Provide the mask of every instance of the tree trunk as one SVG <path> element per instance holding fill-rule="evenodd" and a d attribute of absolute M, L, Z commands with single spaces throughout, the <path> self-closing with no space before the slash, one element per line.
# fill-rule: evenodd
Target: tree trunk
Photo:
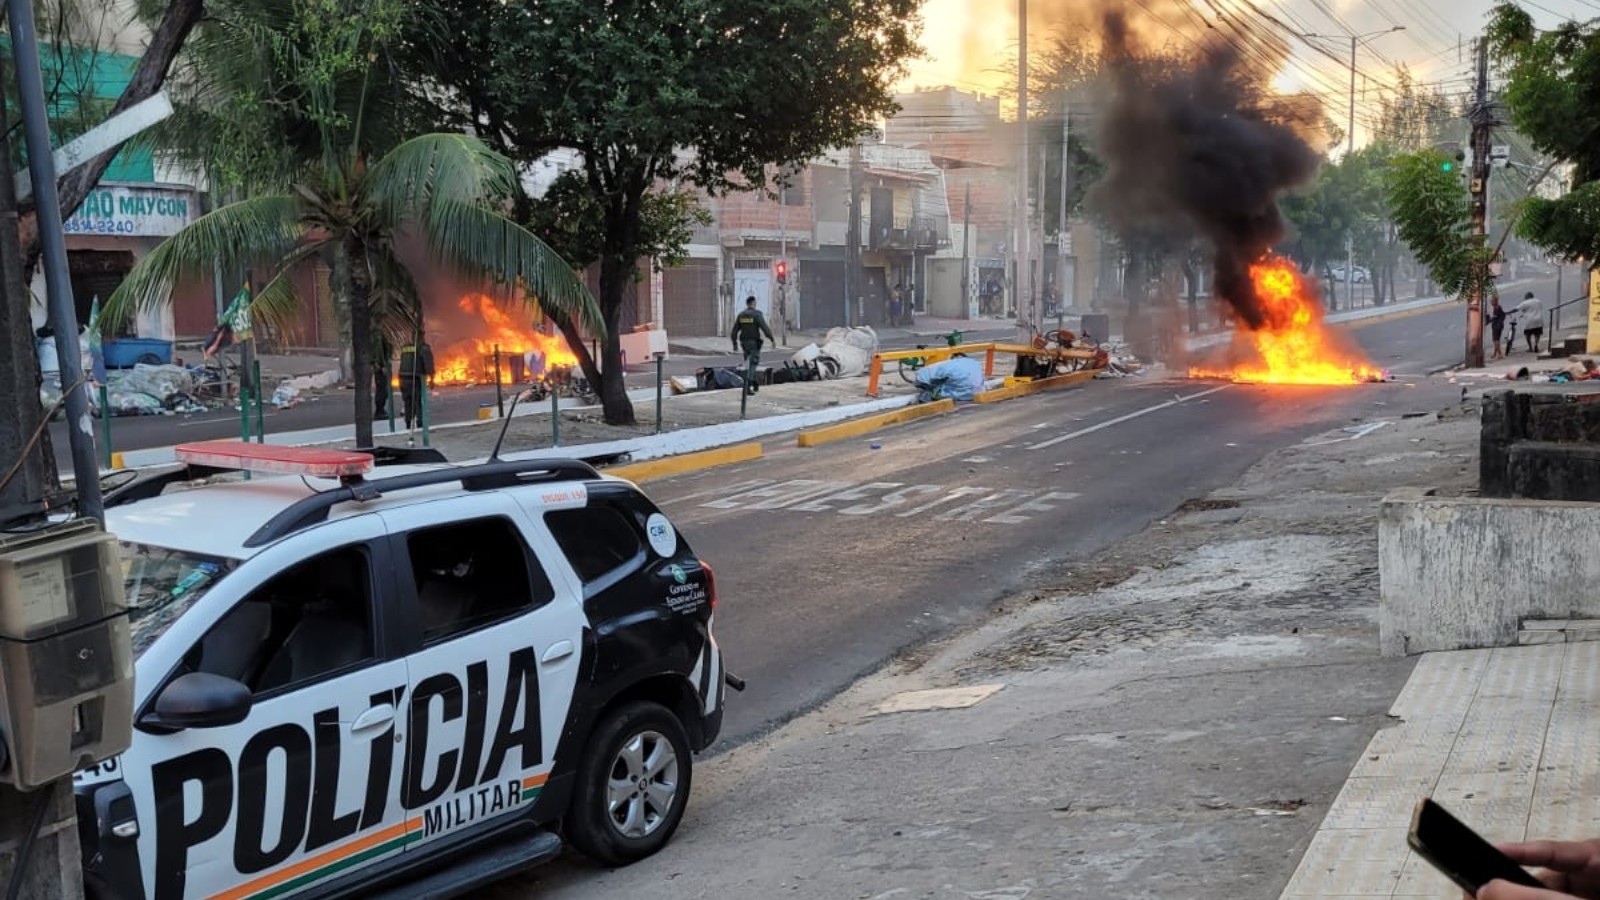
<path fill-rule="evenodd" d="M 617 254 L 609 253 L 602 258 L 601 266 L 599 303 L 606 332 L 601 340 L 600 381 L 593 381 L 602 404 L 605 423 L 613 425 L 632 425 L 636 423 L 634 410 L 626 392 L 620 344 L 619 326 L 627 281 L 634 276 L 634 265 Z"/>
<path fill-rule="evenodd" d="M 372 322 L 370 298 L 372 288 L 371 275 L 367 262 L 365 243 L 358 236 L 349 236 L 344 242 L 345 295 L 348 303 L 351 328 L 351 351 L 354 374 L 354 389 L 356 446 L 362 448 L 373 447 Z M 428 385 L 424 378 L 421 390 L 427 391 Z M 418 403 L 425 404 L 426 400 L 419 398 Z M 421 365 L 420 353 L 416 364 Z"/>
<path fill-rule="evenodd" d="M 1188 329 L 1191 334 L 1199 333 L 1200 327 L 1200 320 L 1198 308 L 1198 270 L 1194 260 L 1191 256 L 1183 261 L 1183 273 L 1186 283 L 1186 287 L 1188 314 Z"/>
<path fill-rule="evenodd" d="M 171 0 L 151 36 L 150 44 L 136 66 L 126 86 L 108 114 L 109 118 L 157 94 L 162 88 L 174 61 L 192 29 L 200 20 L 204 12 L 204 0 Z M 117 150 L 110 150 L 57 177 L 62 220 L 70 218 L 98 183 L 115 157 Z M 25 205 L 20 228 L 23 257 L 30 275 L 39 253 L 37 220 L 30 203 Z"/>
<path fill-rule="evenodd" d="M 39 442 L 24 455 L 24 449 L 43 418 L 40 397 L 41 374 L 31 318 L 31 296 L 25 280 L 16 217 L 10 214 L 15 208 L 14 183 L 8 180 L 0 188 L 0 295 L 0 416 L 0 479 L 21 459 L 22 466 L 8 483 L 0 484 L 0 510 L 42 501 L 46 492 L 58 486 L 49 430 L 42 430 Z M 11 159 L 5 111 L 0 106 L 0 159 Z"/>

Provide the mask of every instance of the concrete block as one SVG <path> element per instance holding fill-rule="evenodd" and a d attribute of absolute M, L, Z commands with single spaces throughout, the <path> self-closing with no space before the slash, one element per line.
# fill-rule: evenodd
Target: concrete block
<path fill-rule="evenodd" d="M 1521 622 L 1522 631 L 1551 631 L 1560 632 L 1566 630 L 1572 620 L 1566 619 L 1532 619 Z M 1590 620 L 1578 620 L 1582 621 L 1592 621 Z"/>
<path fill-rule="evenodd" d="M 1513 393 L 1509 391 L 1497 391 L 1484 394 L 1481 409 L 1480 442 L 1480 495 L 1488 497 L 1510 497 L 1510 488 L 1507 482 L 1509 448 L 1521 435 L 1514 414 Z"/>
<path fill-rule="evenodd" d="M 1380 649 L 1384 656 L 1402 656 L 1437 650 L 1514 646 L 1526 620 L 1587 619 L 1600 617 L 1600 593 L 1592 589 L 1600 580 L 1600 553 L 1593 552 L 1593 536 L 1600 527 L 1600 504 L 1434 496 L 1422 489 L 1407 489 L 1387 496 L 1381 505 L 1379 522 L 1380 602 Z"/>
<path fill-rule="evenodd" d="M 1512 497 L 1542 500 L 1600 501 L 1600 443 L 1563 443 L 1530 440 L 1511 444 L 1507 457 L 1507 483 Z"/>
<path fill-rule="evenodd" d="M 1567 639 L 1566 633 L 1560 630 L 1550 631 L 1530 631 L 1524 630 L 1517 633 L 1517 643 L 1524 646 L 1533 645 L 1554 644 L 1565 643 Z"/>
<path fill-rule="evenodd" d="M 1600 641 L 1600 626 L 1585 628 L 1573 628 L 1564 632 L 1567 643 L 1593 642 Z"/>

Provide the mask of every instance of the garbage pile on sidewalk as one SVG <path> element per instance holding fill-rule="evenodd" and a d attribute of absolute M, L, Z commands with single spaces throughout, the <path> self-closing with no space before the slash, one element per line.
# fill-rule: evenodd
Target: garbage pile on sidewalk
<path fill-rule="evenodd" d="M 862 376 L 866 374 L 879 347 L 878 335 L 870 326 L 851 328 L 838 327 L 830 330 L 821 344 L 811 343 L 796 352 L 781 366 L 759 368 L 756 372 L 756 386 L 838 379 Z M 698 370 L 694 376 L 674 376 L 670 381 L 674 394 L 741 388 L 746 380 L 744 367 L 707 367 Z"/>
<path fill-rule="evenodd" d="M 112 416 L 166 415 L 207 411 L 208 407 L 194 397 L 197 380 L 194 373 L 182 366 L 137 364 L 131 369 L 110 370 L 106 375 L 106 402 Z M 61 398 L 61 387 L 58 380 L 46 378 L 40 388 L 41 400 L 47 409 L 55 408 Z M 86 382 L 91 409 L 94 414 L 99 414 L 100 392 Z"/>
<path fill-rule="evenodd" d="M 1600 380 L 1600 368 L 1593 358 L 1582 358 L 1572 357 L 1561 368 L 1533 372 L 1526 366 L 1521 366 L 1505 373 L 1505 379 L 1515 381 L 1528 381 L 1534 383 L 1569 383 L 1579 381 Z"/>
<path fill-rule="evenodd" d="M 1107 343 L 1100 346 L 1107 351 L 1109 358 L 1105 367 L 1095 377 L 1099 379 L 1121 378 L 1142 375 L 1146 372 L 1145 364 L 1130 351 L 1125 344 L 1112 345 Z"/>
<path fill-rule="evenodd" d="M 218 383 L 215 371 L 203 367 L 139 364 L 129 369 L 113 369 L 106 372 L 106 404 L 112 416 L 139 416 L 201 413 L 225 405 L 227 393 Z M 285 379 L 274 389 L 268 402 L 275 408 L 281 409 L 295 406 L 307 392 L 328 389 L 341 381 L 337 370 L 314 375 Z M 48 373 L 40 388 L 41 401 L 46 409 L 55 409 L 61 398 L 61 387 L 56 373 Z M 100 415 L 100 393 L 94 385 L 86 381 L 85 388 L 93 415 Z"/>
<path fill-rule="evenodd" d="M 275 388 L 268 402 L 276 409 L 291 408 L 299 403 L 302 395 L 311 391 L 327 390 L 340 382 L 340 373 L 335 369 L 315 375 L 304 375 L 286 379 Z"/>

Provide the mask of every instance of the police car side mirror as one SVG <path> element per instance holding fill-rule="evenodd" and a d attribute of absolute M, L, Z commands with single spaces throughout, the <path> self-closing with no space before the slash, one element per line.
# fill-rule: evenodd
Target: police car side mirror
<path fill-rule="evenodd" d="M 192 728 L 222 727 L 237 724 L 247 717 L 253 701 L 253 694 L 247 686 L 235 680 L 211 673 L 195 672 L 180 676 L 166 686 L 156 700 L 153 709 L 141 717 L 139 724 L 153 731 L 169 732 Z"/>

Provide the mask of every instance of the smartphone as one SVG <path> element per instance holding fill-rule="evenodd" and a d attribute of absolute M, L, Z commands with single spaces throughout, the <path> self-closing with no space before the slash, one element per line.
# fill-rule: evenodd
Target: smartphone
<path fill-rule="evenodd" d="M 1491 881 L 1499 879 L 1522 886 L 1541 888 L 1545 886 L 1523 868 L 1489 843 L 1430 798 L 1422 798 L 1416 806 L 1407 840 L 1412 849 L 1469 894 L 1475 896 L 1482 887 Z"/>

